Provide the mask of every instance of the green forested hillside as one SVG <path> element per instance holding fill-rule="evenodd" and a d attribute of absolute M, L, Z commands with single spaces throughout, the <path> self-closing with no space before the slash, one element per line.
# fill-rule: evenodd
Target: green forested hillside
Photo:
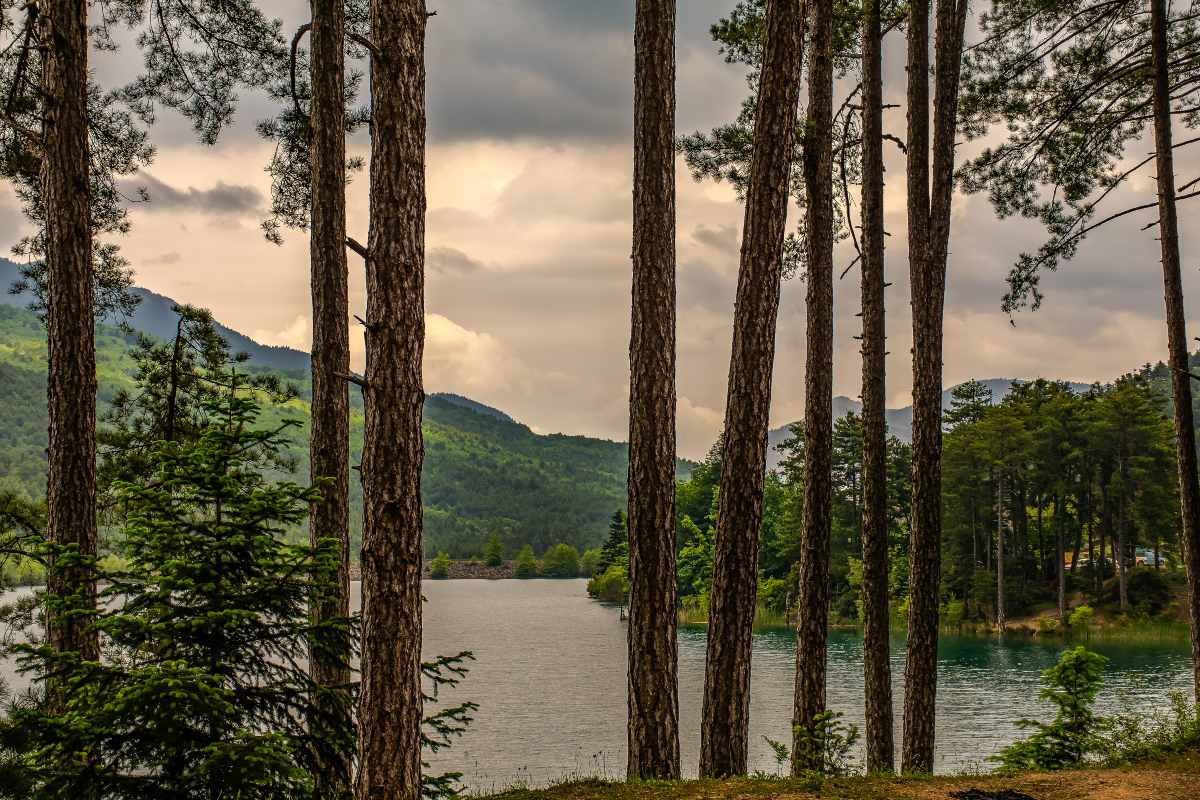
<path fill-rule="evenodd" d="M 425 404 L 426 459 L 423 479 L 427 552 L 446 550 L 459 557 L 480 553 L 489 534 L 499 532 L 509 556 L 527 542 L 540 552 L 558 541 L 584 548 L 601 543 L 612 511 L 623 506 L 627 459 L 625 444 L 577 436 L 539 435 L 500 412 L 455 395 L 432 395 Z M 46 435 L 44 334 L 37 316 L 22 308 L 0 305 L 0 486 L 18 489 L 35 498 L 44 492 Z M 131 386 L 128 338 L 115 328 L 101 325 L 97 339 L 101 413 L 118 388 Z M 276 370 L 299 387 L 299 399 L 269 411 L 266 420 L 291 417 L 307 422 L 309 385 L 306 369 Z M 362 445 L 362 405 L 356 389 L 352 393 L 352 451 L 357 463 Z M 306 428 L 296 429 L 294 453 L 298 475 L 308 475 Z M 352 528 L 357 536 L 362 487 L 352 476 Z"/>

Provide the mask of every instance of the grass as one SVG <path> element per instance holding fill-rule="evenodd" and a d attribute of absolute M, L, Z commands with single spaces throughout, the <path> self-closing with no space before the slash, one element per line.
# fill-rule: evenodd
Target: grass
<path fill-rule="evenodd" d="M 760 777 L 704 780 L 615 782 L 596 779 L 576 780 L 541 789 L 515 788 L 491 797 L 495 800 L 710 800 L 714 798 L 806 800 L 819 797 L 831 800 L 927 800 L 951 798 L 1035 798 L 1039 800 L 1194 800 L 1196 783 L 1200 778 L 1200 751 L 1188 752 L 1120 768 L 1092 768 L 1051 773 L 1033 773 L 1010 776 L 976 775 L 900 777 L 890 776 L 833 778 L 822 780 Z"/>
<path fill-rule="evenodd" d="M 792 627 L 792 623 L 785 613 L 770 609 L 762 605 L 758 605 L 755 612 L 754 627 L 757 629 L 788 628 Z M 707 625 L 709 613 L 707 603 L 697 603 L 683 606 L 678 613 L 678 622 L 682 625 Z"/>

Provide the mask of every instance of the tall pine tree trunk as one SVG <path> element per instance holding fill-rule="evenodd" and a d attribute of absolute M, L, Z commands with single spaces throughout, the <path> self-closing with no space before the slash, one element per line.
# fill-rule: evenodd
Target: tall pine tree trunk
<path fill-rule="evenodd" d="M 744 220 L 725 420 L 721 483 L 710 606 L 699 772 L 703 777 L 744 774 L 747 767 L 751 639 L 756 600 L 759 535 L 762 521 L 766 447 L 784 235 L 789 199 L 789 183 L 801 77 L 804 14 L 799 0 L 768 0 L 764 52 L 756 112 L 754 144 Z"/>
<path fill-rule="evenodd" d="M 996 621 L 997 629 L 1001 634 L 1005 631 L 1007 622 L 1006 615 L 1005 588 L 1004 583 L 1005 543 L 1003 519 L 1004 512 L 1003 501 L 1003 475 L 1001 471 L 998 475 L 997 504 L 996 572 L 997 577 L 996 582 L 997 602 Z"/>
<path fill-rule="evenodd" d="M 936 0 L 934 128 L 932 146 L 932 190 L 928 189 L 928 9 L 924 2 L 910 6 L 908 116 L 909 250 L 913 329 L 913 469 L 912 493 L 913 523 L 910 544 L 910 602 L 905 680 L 903 768 L 906 772 L 932 772 L 934 757 L 941 529 L 941 403 L 943 314 L 953 181 L 954 140 L 961 55 L 967 0 Z"/>
<path fill-rule="evenodd" d="M 864 513 L 863 538 L 863 581 L 866 768 L 869 774 L 894 771 L 894 738 L 889 644 L 888 561 L 885 342 L 884 183 L 882 113 L 881 19 L 880 0 L 864 0 L 862 28 L 863 71 L 862 152 L 862 358 L 862 398 Z"/>
<path fill-rule="evenodd" d="M 37 33 L 43 54 L 43 155 L 41 179 L 46 221 L 48 348 L 48 445 L 47 530 L 52 543 L 73 549 L 86 558 L 97 554 L 95 454 L 96 373 L 87 107 L 87 0 L 42 0 Z M 99 658 L 99 644 L 90 613 L 50 616 L 47 635 L 54 650 L 75 652 L 89 661 Z M 49 572 L 49 592 L 73 611 L 94 611 L 96 590 L 91 566 L 55 567 Z"/>
<path fill-rule="evenodd" d="M 310 512 L 310 542 L 315 546 L 321 538 L 339 541 L 339 564 L 335 582 L 312 610 L 314 622 L 349 617 L 349 396 L 344 375 L 349 372 L 348 303 L 346 249 L 344 59 L 345 18 L 343 0 L 311 0 L 311 74 L 312 96 L 309 125 L 311 177 L 310 248 L 313 333 L 311 354 L 312 388 L 310 443 L 310 479 L 328 481 Z M 345 687 L 351 683 L 349 640 L 343 653 L 329 659 L 310 652 L 310 669 L 314 682 L 325 687 Z M 334 764 L 321 764 L 316 779 L 318 797 L 337 797 L 344 791 L 350 772 L 350 754 L 346 753 Z M 340 714 L 340 704 L 332 703 L 320 714 Z"/>
<path fill-rule="evenodd" d="M 812 51 L 809 68 L 809 104 L 803 149 L 807 218 L 806 338 L 804 508 L 797 609 L 796 668 L 794 695 L 792 775 L 801 775 L 810 770 L 820 770 L 824 760 L 823 748 L 815 747 L 813 719 L 825 710 L 830 543 L 832 499 L 833 234 L 832 181 L 832 149 L 833 13 L 832 0 L 812 0 Z"/>
<path fill-rule="evenodd" d="M 424 263 L 425 34 L 426 12 L 424 0 L 372 0 L 370 8 L 372 55 L 371 86 L 372 112 L 366 334 L 365 416 L 362 473 L 364 500 L 362 567 L 363 617 L 357 794 L 359 800 L 417 800 L 420 794 L 421 735 L 422 547 L 421 471 L 423 456 L 421 424 L 424 395 L 422 383 Z"/>
<path fill-rule="evenodd" d="M 680 778 L 677 674 L 675 522 L 675 217 L 674 123 L 675 102 L 675 0 L 637 0 L 635 33 L 634 190 L 632 267 L 633 276 L 628 497 L 630 589 L 628 645 L 628 776 L 632 778 Z"/>
<path fill-rule="evenodd" d="M 1150 0 L 1153 68 L 1153 105 L 1161 255 L 1164 279 L 1169 358 L 1171 368 L 1182 522 L 1181 537 L 1188 582 L 1188 604 L 1192 646 L 1195 697 L 1200 701 L 1200 491 L 1182 288 L 1172 149 L 1169 64 L 1170 58 L 1167 40 L 1167 13 L 1165 0 Z"/>

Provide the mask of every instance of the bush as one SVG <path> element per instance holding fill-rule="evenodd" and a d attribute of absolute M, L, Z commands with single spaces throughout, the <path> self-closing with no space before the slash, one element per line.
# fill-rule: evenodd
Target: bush
<path fill-rule="evenodd" d="M 518 553 L 514 570 L 514 577 L 523 579 L 534 578 L 538 577 L 539 571 L 539 567 L 531 546 L 526 544 Z"/>
<path fill-rule="evenodd" d="M 450 565 L 450 559 L 448 554 L 443 552 L 431 561 L 431 567 L 430 578 L 438 580 L 447 579 Z"/>
<path fill-rule="evenodd" d="M 1092 705 L 1102 684 L 1102 671 L 1108 659 L 1081 646 L 1064 651 L 1057 664 L 1042 672 L 1040 696 L 1056 706 L 1057 712 L 1054 720 L 1048 724 L 1026 719 L 1017 722 L 1021 728 L 1036 728 L 1037 732 L 1030 737 L 1013 743 L 991 759 L 999 763 L 1005 772 L 1067 769 L 1081 765 L 1089 754 L 1102 751 L 1103 745 L 1097 731 L 1106 721 L 1092 713 Z"/>
<path fill-rule="evenodd" d="M 1056 633 L 1060 631 L 1061 627 L 1060 620 L 1054 617 L 1046 616 L 1038 617 L 1038 632 L 1046 634 Z"/>
<path fill-rule="evenodd" d="M 601 556 L 601 550 L 598 548 L 586 549 L 580 556 L 579 561 L 579 576 L 586 578 L 591 578 L 596 574 Z"/>
<path fill-rule="evenodd" d="M 625 568 L 617 564 L 608 568 L 604 573 L 589 580 L 587 587 L 587 591 L 590 596 L 603 602 L 618 603 L 624 603 L 628 597 L 629 589 L 629 584 Z"/>
<path fill-rule="evenodd" d="M 544 577 L 557 578 L 577 578 L 579 573 L 579 555 L 577 550 L 569 544 L 560 543 L 552 547 L 543 555 L 542 566 L 542 573 Z"/>
<path fill-rule="evenodd" d="M 1068 618 L 1068 622 L 1071 628 L 1087 632 L 1094 616 L 1094 611 L 1089 605 L 1080 605 L 1071 612 Z"/>
<path fill-rule="evenodd" d="M 775 612 L 784 613 L 787 609 L 787 603 L 791 586 L 788 580 L 781 578 L 766 578 L 760 580 L 757 592 L 758 604 Z"/>
<path fill-rule="evenodd" d="M 851 754 L 859 737 L 857 726 L 844 724 L 841 720 L 843 715 L 837 712 L 826 711 L 816 715 L 811 726 L 807 730 L 797 726 L 792 729 L 796 750 L 790 753 L 786 744 L 764 737 L 771 749 L 777 762 L 782 766 L 794 761 L 800 766 L 803 773 L 809 776 L 843 776 L 849 774 L 851 767 Z"/>
<path fill-rule="evenodd" d="M 493 533 L 486 544 L 484 551 L 484 560 L 487 565 L 493 567 L 501 566 L 503 563 L 503 544 L 498 534 Z"/>
<path fill-rule="evenodd" d="M 1120 714 L 1105 721 L 1105 728 L 1103 761 L 1111 765 L 1148 760 L 1194 749 L 1200 746 L 1200 706 L 1192 703 L 1187 693 L 1174 691 L 1170 696 L 1170 710 L 1147 717 L 1134 713 Z"/>

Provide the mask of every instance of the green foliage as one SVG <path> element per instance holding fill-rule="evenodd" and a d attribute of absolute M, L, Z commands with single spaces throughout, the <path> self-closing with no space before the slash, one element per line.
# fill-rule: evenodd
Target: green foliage
<path fill-rule="evenodd" d="M 803 773 L 820 776 L 838 776 L 848 774 L 851 769 L 851 754 L 859 738 L 859 732 L 856 726 L 843 723 L 841 712 L 825 711 L 815 716 L 811 725 L 806 727 L 797 726 L 793 729 L 794 747 L 792 755 L 793 760 Z"/>
<path fill-rule="evenodd" d="M 542 563 L 542 576 L 550 578 L 575 578 L 579 576 L 580 571 L 578 551 L 569 544 L 561 543 L 552 547 L 543 554 Z"/>
<path fill-rule="evenodd" d="M 579 573 L 580 577 L 590 578 L 597 574 L 598 566 L 601 559 L 601 552 L 600 548 L 592 548 L 584 551 L 580 554 L 579 561 Z"/>
<path fill-rule="evenodd" d="M 449 555 L 443 552 L 433 559 L 430 564 L 430 578 L 437 580 L 442 580 L 448 578 L 449 574 L 450 560 Z"/>
<path fill-rule="evenodd" d="M 612 515 L 609 522 L 607 537 L 601 549 L 600 558 L 596 565 L 596 572 L 603 572 L 612 566 L 617 565 L 627 568 L 629 555 L 628 543 L 629 535 L 626 513 L 622 510 L 617 510 Z"/>
<path fill-rule="evenodd" d="M 612 565 L 605 572 L 597 575 L 588 581 L 587 590 L 589 596 L 601 601 L 611 603 L 625 603 L 629 593 L 629 582 L 625 567 L 618 565 Z"/>
<path fill-rule="evenodd" d="M 1094 610 L 1089 606 L 1085 604 L 1079 606 L 1072 610 L 1068 618 L 1068 624 L 1074 630 L 1078 630 L 1086 633 L 1089 629 L 1094 615 Z"/>
<path fill-rule="evenodd" d="M 1101 749 L 1102 761 L 1111 765 L 1158 759 L 1168 755 L 1193 750 L 1200 746 L 1200 706 L 1196 705 L 1185 692 L 1171 692 L 1169 709 L 1147 716 L 1131 712 L 1118 714 L 1105 720 Z"/>
<path fill-rule="evenodd" d="M 510 555 L 526 542 L 539 551 L 562 541 L 581 549 L 602 543 L 612 511 L 624 501 L 628 450 L 623 444 L 575 436 L 543 436 L 493 410 L 452 395 L 430 395 L 425 404 L 423 427 L 427 453 L 422 474 L 427 558 L 445 550 L 455 559 L 479 553 L 494 532 Z M 36 500 L 44 493 L 47 441 L 45 363 L 45 332 L 35 313 L 0 304 L 0 406 L 5 410 L 0 431 L 0 486 Z M 158 339 L 150 347 L 160 348 L 144 371 L 135 358 L 148 351 L 135 339 L 110 326 L 98 324 L 97 333 L 100 426 L 119 433 L 118 414 L 136 431 L 152 417 L 142 409 L 135 379 L 140 372 L 162 375 L 161 349 L 172 350 Z M 259 355 L 244 364 L 231 354 L 243 383 L 272 380 L 297 387 L 298 395 L 292 399 L 263 397 L 262 421 L 275 425 L 285 417 L 302 419 L 302 425 L 289 429 L 279 455 L 285 463 L 271 469 L 273 478 L 308 476 L 307 427 L 312 382 L 307 370 L 258 367 Z M 351 457 L 356 462 L 361 452 L 363 419 L 360 394 L 351 392 Z M 361 514 L 361 483 L 351 480 L 351 553 L 358 552 Z M 106 459 L 123 469 L 116 439 L 100 442 L 102 473 Z M 206 375 L 202 351 L 187 349 L 195 355 L 195 375 Z M 114 411 L 113 400 L 123 394 L 132 400 L 121 413 Z M 299 525 L 292 533 L 298 539 L 306 535 Z M 150 390 L 161 397 L 161 381 Z M 679 469 L 685 473 L 690 465 L 680 461 Z M 0 274 L 8 262 L 0 261 Z"/>
<path fill-rule="evenodd" d="M 538 577 L 539 573 L 539 565 L 534 555 L 532 546 L 527 544 L 521 548 L 517 556 L 513 576 L 517 578 L 525 579 Z"/>
<path fill-rule="evenodd" d="M 1061 770 L 1081 765 L 1089 755 L 1101 749 L 1098 730 L 1103 721 L 1093 713 L 1092 706 L 1102 683 L 1102 675 L 1107 659 L 1080 646 L 1064 651 L 1056 665 L 1043 672 L 1040 696 L 1056 707 L 1056 717 L 1048 724 L 1026 719 L 1018 722 L 1019 727 L 1037 729 L 1032 736 L 1015 742 L 993 758 L 1006 771 Z"/>
<path fill-rule="evenodd" d="M 330 539 L 313 548 L 285 543 L 283 532 L 303 519 L 319 491 L 287 482 L 268 482 L 257 468 L 258 458 L 284 446 L 283 428 L 258 428 L 259 409 L 253 400 L 231 393 L 205 402 L 209 423 L 193 442 L 162 442 L 147 453 L 143 483 L 116 482 L 113 490 L 126 512 L 122 538 L 127 560 L 120 570 L 101 569 L 102 590 L 95 624 L 108 646 L 105 660 L 92 663 L 34 641 L 13 645 L 23 671 L 37 678 L 53 674 L 64 689 L 65 706 L 59 714 L 43 703 L 17 704 L 0 734 L 8 748 L 21 754 L 20 765 L 36 796 L 129 798 L 207 796 L 215 785 L 236 797 L 312 796 L 311 772 L 316 762 L 354 749 L 353 694 L 313 684 L 302 664 L 311 649 L 330 661 L 349 657 L 354 628 L 348 617 L 312 623 L 307 610 L 336 578 L 338 545 Z"/>
<path fill-rule="evenodd" d="M 501 566 L 503 562 L 504 546 L 498 534 L 492 533 L 488 540 L 484 550 L 484 560 L 487 565 L 493 567 Z"/>

